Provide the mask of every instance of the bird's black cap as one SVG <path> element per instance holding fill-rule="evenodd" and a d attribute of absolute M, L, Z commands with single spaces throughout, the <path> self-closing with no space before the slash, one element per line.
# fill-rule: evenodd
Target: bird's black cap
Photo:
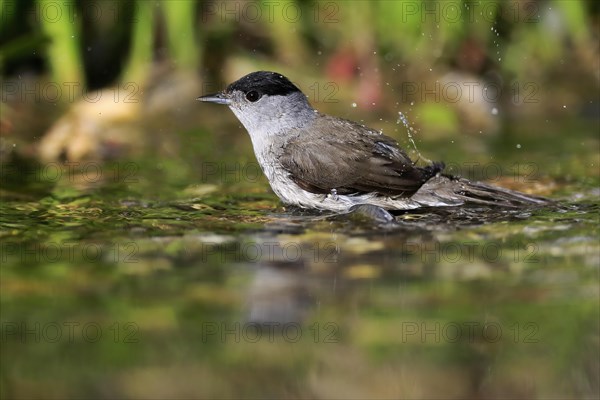
<path fill-rule="evenodd" d="M 273 96 L 274 95 L 279 95 L 283 96 L 300 91 L 289 79 L 279 73 L 266 71 L 258 71 L 249 74 L 232 83 L 227 87 L 226 92 L 237 90 L 247 93 L 250 91 L 254 90 L 262 94 Z"/>

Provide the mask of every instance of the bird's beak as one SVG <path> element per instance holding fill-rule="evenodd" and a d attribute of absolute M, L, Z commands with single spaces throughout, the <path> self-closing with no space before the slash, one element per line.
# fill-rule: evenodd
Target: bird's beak
<path fill-rule="evenodd" d="M 198 97 L 197 100 L 205 102 L 211 102 L 213 103 L 229 105 L 231 102 L 230 96 L 224 92 L 220 92 L 215 94 Z"/>

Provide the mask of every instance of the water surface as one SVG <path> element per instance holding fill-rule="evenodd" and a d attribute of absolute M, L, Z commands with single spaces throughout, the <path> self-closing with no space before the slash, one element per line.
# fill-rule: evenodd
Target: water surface
<path fill-rule="evenodd" d="M 3 397 L 284 398 L 595 398 L 599 392 L 599 253 L 598 236 L 599 158 L 596 122 L 568 121 L 540 129 L 537 123 L 519 125 L 472 147 L 473 138 L 418 140 L 419 150 L 430 158 L 446 160 L 452 172 L 556 199 L 560 206 L 513 211 L 484 208 L 423 209 L 399 214 L 396 226 L 381 226 L 359 217 L 337 217 L 283 208 L 258 170 L 244 132 L 234 126 L 222 139 L 203 131 L 179 132 L 180 158 L 166 158 L 155 155 L 109 163 L 81 163 L 70 169 L 60 165 L 35 166 L 17 160 L 2 167 L 1 238 L 2 361 L 1 384 Z"/>

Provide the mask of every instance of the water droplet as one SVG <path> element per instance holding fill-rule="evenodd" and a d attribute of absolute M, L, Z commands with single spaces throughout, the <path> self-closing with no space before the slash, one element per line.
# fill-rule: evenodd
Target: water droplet
<path fill-rule="evenodd" d="M 417 147 L 412 134 L 415 130 L 410 126 L 408 121 L 406 117 L 402 112 L 398 112 L 399 117 L 396 123 L 399 124 L 401 121 L 404 126 L 405 126 L 407 133 L 409 141 L 412 145 L 416 154 L 417 154 L 418 158 L 418 159 L 422 159 L 428 163 L 432 163 L 432 161 L 422 156 Z"/>
<path fill-rule="evenodd" d="M 495 106 L 491 111 L 492 115 L 498 115 L 498 110 Z"/>
<path fill-rule="evenodd" d="M 351 106 L 354 108 L 358 107 L 357 106 L 357 103 L 354 102 L 354 104 L 353 102 Z"/>
<path fill-rule="evenodd" d="M 563 105 L 563 108 L 566 109 L 568 107 L 565 105 Z"/>
<path fill-rule="evenodd" d="M 521 144 L 517 144 L 516 147 L 518 149 L 522 148 L 521 147 Z"/>

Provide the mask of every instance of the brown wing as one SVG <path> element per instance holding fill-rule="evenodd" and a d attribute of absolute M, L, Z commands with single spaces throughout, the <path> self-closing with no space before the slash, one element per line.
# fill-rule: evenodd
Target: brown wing
<path fill-rule="evenodd" d="M 313 193 L 328 194 L 334 188 L 338 194 L 347 194 L 375 192 L 391 196 L 400 195 L 409 196 L 415 192 L 430 178 L 442 169 L 444 165 L 438 164 L 423 168 L 416 166 L 398 146 L 397 142 L 391 138 L 352 122 L 324 116 L 311 127 L 311 132 L 302 134 L 287 143 L 280 158 L 282 165 L 290 174 L 290 178 L 303 189 Z M 348 135 L 349 130 L 353 135 Z"/>

